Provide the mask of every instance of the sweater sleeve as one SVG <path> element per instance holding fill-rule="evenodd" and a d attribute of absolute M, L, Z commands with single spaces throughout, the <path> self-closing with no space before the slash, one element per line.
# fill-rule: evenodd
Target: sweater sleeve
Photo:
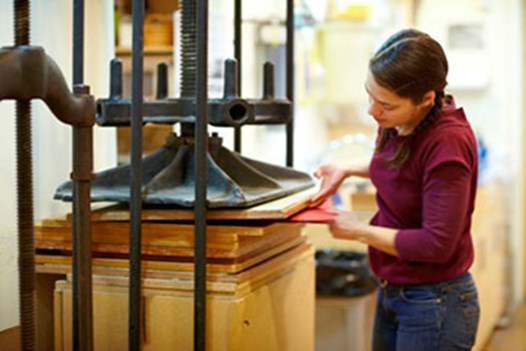
<path fill-rule="evenodd" d="M 397 232 L 395 239 L 395 245 L 401 258 L 408 261 L 443 263 L 450 259 L 463 232 L 469 230 L 471 210 L 470 202 L 473 177 L 473 172 L 477 172 L 472 147 L 465 141 L 452 138 L 437 145 L 430 153 L 426 163 L 423 182 L 422 227 L 414 229 L 402 229 Z"/>

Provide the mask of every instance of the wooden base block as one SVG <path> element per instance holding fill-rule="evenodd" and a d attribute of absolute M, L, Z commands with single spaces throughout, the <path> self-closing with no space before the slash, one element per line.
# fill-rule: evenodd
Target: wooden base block
<path fill-rule="evenodd" d="M 222 282 L 218 280 L 207 283 L 207 331 L 206 338 L 207 350 L 224 351 L 266 351 L 270 350 L 289 351 L 312 351 L 314 347 L 314 261 L 312 245 L 304 243 L 299 246 L 238 274 L 237 279 Z M 193 297 L 192 284 L 185 284 L 172 279 L 159 279 L 162 281 L 143 280 L 143 299 L 144 323 L 142 327 L 142 350 L 170 350 L 191 351 L 193 347 Z M 94 312 L 94 342 L 96 351 L 115 351 L 128 349 L 127 328 L 128 291 L 125 280 L 101 276 L 94 280 L 93 294 Z M 70 281 L 58 281 L 55 287 L 55 349 L 60 351 L 71 350 L 71 309 L 72 287 Z"/>

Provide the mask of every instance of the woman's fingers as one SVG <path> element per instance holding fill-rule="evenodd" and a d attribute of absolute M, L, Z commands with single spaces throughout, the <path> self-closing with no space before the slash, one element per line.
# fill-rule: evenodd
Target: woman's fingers
<path fill-rule="evenodd" d="M 326 200 L 332 195 L 336 192 L 335 191 L 334 187 L 324 185 L 323 181 L 319 191 L 319 192 L 312 197 L 309 202 L 309 206 L 312 207 L 316 207 L 321 204 Z"/>
<path fill-rule="evenodd" d="M 309 200 L 309 207 L 317 207 L 321 205 L 327 198 L 328 197 L 324 195 L 319 193 L 315 195 Z"/>
<path fill-rule="evenodd" d="M 330 190 L 331 192 L 331 189 L 325 186 L 325 182 L 323 181 L 318 192 L 309 200 L 309 207 L 316 207 L 320 205 L 322 203 L 331 195 Z"/>
<path fill-rule="evenodd" d="M 323 203 L 327 198 L 336 193 L 342 181 L 340 173 L 336 167 L 329 165 L 325 165 L 318 168 L 313 174 L 316 178 L 321 179 L 321 183 L 319 192 L 312 197 L 309 202 L 309 207 L 316 207 Z"/>

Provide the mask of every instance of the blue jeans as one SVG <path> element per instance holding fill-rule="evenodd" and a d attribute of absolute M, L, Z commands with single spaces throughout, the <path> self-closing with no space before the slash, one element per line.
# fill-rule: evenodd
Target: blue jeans
<path fill-rule="evenodd" d="M 476 287 L 470 273 L 466 273 L 461 276 L 453 279 L 432 284 L 404 285 L 383 284 L 378 290 L 376 312 L 373 333 L 373 351 L 437 351 L 470 350 L 474 343 L 477 329 L 480 311 Z"/>

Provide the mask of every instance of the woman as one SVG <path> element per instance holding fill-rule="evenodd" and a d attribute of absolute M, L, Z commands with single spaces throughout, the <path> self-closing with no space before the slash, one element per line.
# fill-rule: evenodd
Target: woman
<path fill-rule="evenodd" d="M 375 151 L 369 165 L 357 168 L 347 168 L 324 164 L 314 174 L 322 180 L 320 191 L 311 200 L 311 206 L 316 206 L 335 193 L 345 178 L 353 176 L 369 177 L 377 190 L 376 200 L 379 209 L 368 225 L 360 222 L 350 212 L 340 212 L 330 228 L 336 238 L 358 240 L 368 245 L 370 264 L 381 283 L 378 294 L 373 337 L 373 350 L 423 351 L 470 350 L 474 343 L 479 317 L 479 307 L 476 287 L 468 270 L 473 262 L 473 246 L 470 232 L 477 182 L 477 150 L 475 138 L 462 109 L 456 107 L 453 98 L 444 94 L 448 65 L 446 57 L 439 43 L 426 34 L 411 28 L 394 34 L 382 45 L 369 62 L 369 70 L 365 85 L 370 102 L 369 113 L 380 126 Z"/>

